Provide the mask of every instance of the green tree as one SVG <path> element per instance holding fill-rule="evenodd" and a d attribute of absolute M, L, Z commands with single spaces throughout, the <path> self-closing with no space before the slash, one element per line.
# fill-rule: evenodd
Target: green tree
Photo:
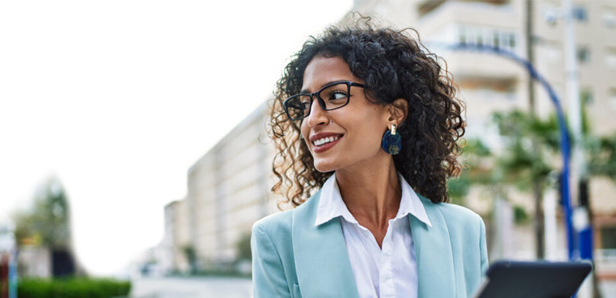
<path fill-rule="evenodd" d="M 30 209 L 18 212 L 13 216 L 16 224 L 16 237 L 20 246 L 25 243 L 45 246 L 51 249 L 59 249 L 66 250 L 71 249 L 70 210 L 67 196 L 63 187 L 58 178 L 50 178 L 38 189 L 34 197 L 33 204 Z"/>
<path fill-rule="evenodd" d="M 483 186 L 492 185 L 493 177 L 493 170 L 491 166 L 491 160 L 492 154 L 490 149 L 479 139 L 469 139 L 462 144 L 463 150 L 463 158 L 464 168 L 459 177 L 448 180 L 448 194 L 451 202 L 457 204 L 464 205 L 466 204 L 465 199 L 469 191 L 472 184 L 479 184 Z"/>
<path fill-rule="evenodd" d="M 236 248 L 238 252 L 237 256 L 237 260 L 246 260 L 248 261 L 252 260 L 251 245 L 251 234 L 250 232 L 246 232 L 241 235 L 239 239 L 236 243 Z"/>
<path fill-rule="evenodd" d="M 182 250 L 189 264 L 190 270 L 190 274 L 193 275 L 197 273 L 197 262 L 198 260 L 196 252 L 194 248 L 191 244 L 187 244 L 183 246 L 182 245 Z"/>
<path fill-rule="evenodd" d="M 63 186 L 57 178 L 50 178 L 37 190 L 31 208 L 17 213 L 14 217 L 16 228 L 16 235 L 18 246 L 29 245 L 41 246 L 50 251 L 51 268 L 53 277 L 64 277 L 85 274 L 84 270 L 79 270 L 73 253 L 71 236 L 70 221 L 70 210 L 67 196 Z"/>
<path fill-rule="evenodd" d="M 488 189 L 493 197 L 507 197 L 507 188 L 513 186 L 522 192 L 529 192 L 533 194 L 535 202 L 535 233 L 537 244 L 537 258 L 543 258 L 543 232 L 542 195 L 545 189 L 549 185 L 550 173 L 560 169 L 562 162 L 562 156 L 560 150 L 560 134 L 558 122 L 554 115 L 544 120 L 532 117 L 529 113 L 515 110 L 506 113 L 494 112 L 491 122 L 498 127 L 500 135 L 503 141 L 503 148 L 497 152 L 493 152 L 478 139 L 469 139 L 463 148 L 463 159 L 466 167 L 458 179 L 451 179 L 448 183 L 448 190 L 453 202 L 464 204 L 463 198 L 467 195 L 470 185 L 479 185 Z M 584 147 L 587 161 L 587 170 L 591 177 L 601 176 L 611 178 L 616 184 L 616 134 L 600 137 L 592 136 L 587 116 L 583 116 Z"/>
<path fill-rule="evenodd" d="M 453 199 L 465 197 L 471 185 L 477 184 L 487 189 L 492 196 L 506 199 L 510 187 L 514 187 L 520 191 L 533 193 L 535 203 L 535 224 L 536 252 L 537 258 L 543 258 L 544 245 L 543 240 L 543 213 L 541 208 L 544 190 L 549 185 L 548 181 L 550 173 L 556 168 L 557 157 L 559 150 L 559 144 L 558 125 L 555 117 L 551 117 L 546 120 L 541 120 L 521 111 L 516 110 L 505 113 L 497 112 L 492 115 L 491 122 L 498 127 L 499 133 L 504 146 L 495 153 L 478 139 L 470 139 L 465 145 L 463 151 L 463 159 L 466 167 L 459 179 L 450 180 L 449 185 Z M 522 222 L 522 217 L 516 217 Z"/>
<path fill-rule="evenodd" d="M 600 137 L 590 137 L 586 139 L 586 146 L 588 154 L 588 167 L 589 175 L 594 176 L 601 176 L 609 178 L 616 183 L 616 133 L 612 134 L 612 135 Z"/>

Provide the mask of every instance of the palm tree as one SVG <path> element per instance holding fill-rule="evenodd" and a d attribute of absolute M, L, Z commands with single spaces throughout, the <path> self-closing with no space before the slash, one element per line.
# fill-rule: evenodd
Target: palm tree
<path fill-rule="evenodd" d="M 550 174 L 556 169 L 554 156 L 558 154 L 559 142 L 558 128 L 556 118 L 552 117 L 546 120 L 539 120 L 522 111 L 515 110 L 507 113 L 495 112 L 490 121 L 497 126 L 503 143 L 503 148 L 493 150 L 489 148 L 479 139 L 470 139 L 463 147 L 463 159 L 466 167 L 458 179 L 450 179 L 448 186 L 449 192 L 453 202 L 462 203 L 471 185 L 476 184 L 488 189 L 492 197 L 506 200 L 509 188 L 514 187 L 521 191 L 533 193 L 535 204 L 535 223 L 536 257 L 540 259 L 544 257 L 544 234 L 542 205 L 543 193 L 549 184 Z"/>
<path fill-rule="evenodd" d="M 518 189 L 525 192 L 532 191 L 535 203 L 535 224 L 536 252 L 537 258 L 544 258 L 544 234 L 542 205 L 544 189 L 549 185 L 550 173 L 559 169 L 558 164 L 561 159 L 559 127 L 556 117 L 552 116 L 545 120 L 539 119 L 521 111 L 512 111 L 507 113 L 493 113 L 492 122 L 499 127 L 500 134 L 504 142 L 504 148 L 494 154 L 489 148 L 476 139 L 469 140 L 464 148 L 463 157 L 467 168 L 458 179 L 451 179 L 448 183 L 449 192 L 453 202 L 462 203 L 471 185 L 476 184 L 489 188 L 495 198 L 506 198 L 506 188 L 513 185 Z M 582 114 L 582 128 L 585 153 L 587 162 L 586 167 L 589 177 L 596 177 L 600 176 L 609 178 L 616 184 L 616 133 L 608 136 L 598 137 L 591 134 L 591 129 L 586 112 Z M 586 192 L 584 204 L 590 207 L 590 195 Z M 595 276 L 594 293 L 599 294 Z M 590 223 L 593 216 L 592 210 L 588 208 Z"/>

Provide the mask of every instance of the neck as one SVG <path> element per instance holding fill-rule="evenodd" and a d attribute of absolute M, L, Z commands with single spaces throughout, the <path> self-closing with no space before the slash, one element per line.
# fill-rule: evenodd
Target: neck
<path fill-rule="evenodd" d="M 348 209 L 359 222 L 363 221 L 377 227 L 386 227 L 389 220 L 396 217 L 400 205 L 401 195 L 401 187 L 398 178 L 393 159 L 390 155 L 386 155 L 382 160 L 376 160 L 352 169 L 340 169 L 336 171 L 336 178 L 340 191 L 342 197 Z"/>

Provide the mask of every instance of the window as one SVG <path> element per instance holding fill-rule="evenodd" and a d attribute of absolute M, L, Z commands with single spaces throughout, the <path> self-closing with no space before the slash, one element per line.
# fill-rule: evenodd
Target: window
<path fill-rule="evenodd" d="M 516 38 L 515 34 L 510 34 L 509 42 L 509 46 L 512 50 L 513 49 L 516 47 Z"/>
<path fill-rule="evenodd" d="M 610 107 L 611 105 L 612 110 L 616 110 L 616 88 L 610 88 L 608 95 L 608 100 Z"/>
<path fill-rule="evenodd" d="M 582 63 L 586 63 L 590 62 L 591 56 L 590 50 L 588 47 L 584 46 L 582 47 L 578 47 L 577 52 L 577 56 L 578 62 Z"/>
<path fill-rule="evenodd" d="M 576 20 L 584 22 L 588 20 L 588 17 L 586 8 L 582 6 L 575 6 L 573 9 L 573 15 Z"/>
<path fill-rule="evenodd" d="M 482 37 L 484 45 L 488 46 L 489 47 L 494 47 L 493 36 L 495 31 L 487 29 L 489 30 L 484 30 L 482 33 L 483 36 Z"/>
<path fill-rule="evenodd" d="M 499 102 L 516 101 L 516 94 L 512 87 L 508 86 L 499 86 L 489 85 L 485 83 L 479 83 L 482 85 L 477 88 L 465 88 L 464 92 L 464 96 L 466 100 L 477 101 L 481 100 L 482 101 L 494 103 L 495 102 Z"/>
<path fill-rule="evenodd" d="M 457 32 L 458 36 L 457 37 L 458 42 L 462 44 L 467 44 L 481 46 L 498 48 L 509 51 L 516 52 L 517 42 L 516 34 L 510 30 L 497 29 L 490 27 L 484 27 L 468 25 L 459 25 Z"/>
<path fill-rule="evenodd" d="M 593 92 L 592 94 L 592 89 L 588 88 L 582 88 L 580 92 L 580 100 L 582 104 L 592 104 L 594 101 Z"/>
<path fill-rule="evenodd" d="M 546 43 L 543 47 L 543 53 L 542 57 L 550 63 L 553 64 L 562 64 L 563 58 L 562 59 L 561 47 L 559 44 L 551 42 L 552 43 Z"/>
<path fill-rule="evenodd" d="M 602 227 L 601 230 L 601 235 L 602 249 L 616 249 L 616 227 Z"/>
<path fill-rule="evenodd" d="M 606 27 L 611 28 L 616 28 L 616 9 L 612 8 L 604 8 L 603 11 L 603 23 Z"/>
<path fill-rule="evenodd" d="M 502 48 L 512 51 L 514 51 L 516 47 L 516 38 L 515 34 L 511 33 L 505 33 L 501 32 L 500 37 L 500 43 Z"/>
<path fill-rule="evenodd" d="M 606 61 L 605 61 L 607 66 L 612 69 L 616 69 L 616 48 L 607 48 L 606 53 Z"/>

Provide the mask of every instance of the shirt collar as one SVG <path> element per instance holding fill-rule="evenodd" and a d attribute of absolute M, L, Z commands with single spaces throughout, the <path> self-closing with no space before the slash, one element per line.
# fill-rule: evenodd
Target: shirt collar
<path fill-rule="evenodd" d="M 334 173 L 326 181 L 321 189 L 321 193 L 316 217 L 315 226 L 318 226 L 332 219 L 340 216 L 350 223 L 357 223 L 357 222 L 346 206 L 342 199 L 338 185 Z M 398 173 L 399 181 L 401 185 L 402 193 L 400 205 L 396 218 L 400 218 L 410 214 L 431 227 L 432 226 L 421 200 L 401 174 Z"/>

